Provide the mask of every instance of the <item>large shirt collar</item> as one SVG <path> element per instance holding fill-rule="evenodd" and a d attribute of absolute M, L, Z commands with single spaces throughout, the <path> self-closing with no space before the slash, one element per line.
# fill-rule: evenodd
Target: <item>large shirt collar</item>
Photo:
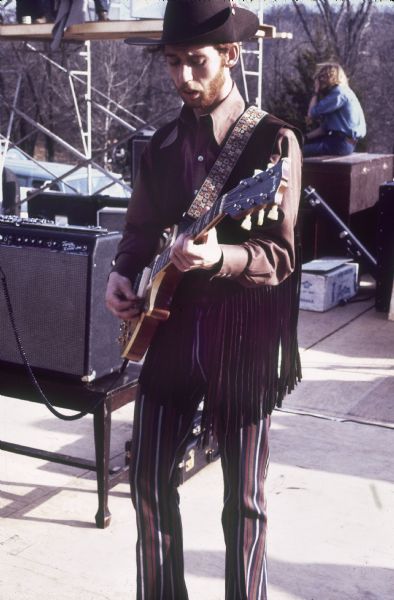
<path fill-rule="evenodd" d="M 218 106 L 211 112 L 201 116 L 200 118 L 211 119 L 215 140 L 220 146 L 225 138 L 230 128 L 234 125 L 245 109 L 245 103 L 235 83 L 230 92 Z M 187 124 L 196 124 L 197 119 L 193 110 L 186 106 L 183 106 L 179 117 L 181 122 Z"/>

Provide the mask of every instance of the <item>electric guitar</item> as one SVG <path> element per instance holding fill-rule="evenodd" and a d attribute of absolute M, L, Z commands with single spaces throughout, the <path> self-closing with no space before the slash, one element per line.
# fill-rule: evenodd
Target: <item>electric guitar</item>
<path fill-rule="evenodd" d="M 176 288 L 183 275 L 171 262 L 170 257 L 171 247 L 167 247 L 161 254 L 156 257 L 150 266 L 145 268 L 136 280 L 134 291 L 139 298 L 144 298 L 144 310 L 137 318 L 122 322 L 119 340 L 122 348 L 122 357 L 132 361 L 140 361 L 144 356 L 161 321 L 167 320 L 170 314 L 170 307 Z M 276 165 L 243 180 L 234 188 L 216 200 L 209 210 L 193 222 L 183 233 L 194 238 L 197 242 L 202 239 L 208 230 L 214 227 L 226 216 L 240 220 L 253 213 L 268 207 L 280 204 L 287 185 L 289 173 L 289 158 L 283 158 Z"/>

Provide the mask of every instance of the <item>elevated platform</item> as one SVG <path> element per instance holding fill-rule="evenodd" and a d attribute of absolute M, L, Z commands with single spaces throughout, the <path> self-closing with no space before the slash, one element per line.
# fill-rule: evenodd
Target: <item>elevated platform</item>
<path fill-rule="evenodd" d="M 70 26 L 65 30 L 63 38 L 66 41 L 77 41 L 115 39 L 123 39 L 131 35 L 144 37 L 148 35 L 154 37 L 159 37 L 162 29 L 162 20 L 158 19 L 139 19 L 127 21 L 87 22 Z M 46 24 L 10 24 L 0 26 L 0 41 L 51 40 L 52 34 L 53 24 L 50 23 Z"/>
<path fill-rule="evenodd" d="M 159 38 L 161 34 L 163 21 L 160 19 L 137 19 L 129 20 L 100 22 L 95 21 L 72 25 L 65 30 L 63 38 L 66 41 L 109 40 L 124 39 L 132 35 L 135 36 L 146 37 L 146 36 Z M 37 40 L 48 41 L 52 39 L 52 34 L 53 24 L 7 24 L 5 25 L 0 25 L 0 41 L 18 41 Z M 257 38 L 276 39 L 292 39 L 292 33 L 277 32 L 276 27 L 269 25 L 261 24 L 257 33 Z"/>
<path fill-rule="evenodd" d="M 377 154 L 356 152 L 348 156 L 329 156 L 309 157 L 304 159 L 302 178 L 302 187 L 311 186 L 317 191 L 342 221 L 350 228 L 353 233 L 367 248 L 375 257 L 377 250 L 377 215 L 376 204 L 379 198 L 379 189 L 381 185 L 388 181 L 392 180 L 394 173 L 394 154 Z M 318 257 L 330 255 L 344 256 L 345 242 L 338 238 L 336 227 L 328 221 L 316 215 L 314 211 L 302 205 L 301 216 L 304 262 Z"/>
<path fill-rule="evenodd" d="M 353 214 L 373 206 L 378 198 L 380 185 L 392 179 L 394 174 L 394 154 L 377 154 L 360 152 L 355 152 L 348 156 L 322 156 L 305 158 L 303 164 L 303 186 L 312 186 L 329 202 L 339 215 L 346 220 Z"/>

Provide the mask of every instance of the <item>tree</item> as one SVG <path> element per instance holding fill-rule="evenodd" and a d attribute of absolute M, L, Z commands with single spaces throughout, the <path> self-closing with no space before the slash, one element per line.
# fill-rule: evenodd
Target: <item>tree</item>
<path fill-rule="evenodd" d="M 393 148 L 394 83 L 392 73 L 394 14 L 392 4 L 370 0 L 351 2 L 347 0 L 318 0 L 306 3 L 289 0 L 265 11 L 265 21 L 276 26 L 278 31 L 291 31 L 294 39 L 265 41 L 263 91 L 265 108 L 302 128 L 312 88 L 313 75 L 318 62 L 335 59 L 343 66 L 365 110 L 368 130 L 365 149 L 377 152 L 391 152 Z M 122 118 L 137 129 L 144 123 L 157 127 L 174 116 L 181 103 L 166 73 L 161 54 L 139 47 L 127 46 L 121 41 L 92 42 L 92 114 L 94 159 L 103 165 L 108 162 L 111 149 L 109 142 L 116 139 L 125 144 L 133 133 L 118 121 Z M 0 46 L 0 95 L 4 102 L 0 114 L 0 129 L 5 134 L 18 75 L 22 75 L 20 106 L 27 115 L 82 151 L 82 143 L 67 75 L 26 47 L 23 42 L 3 42 Z M 16 115 L 12 140 L 22 140 L 23 147 L 31 154 L 39 148 L 41 157 L 75 163 L 75 157 L 50 138 L 36 132 L 28 122 Z M 67 70 L 74 69 L 82 45 L 65 43 L 58 52 L 48 55 Z M 84 107 L 86 86 L 76 81 L 75 92 L 79 104 Z M 45 51 L 45 44 L 36 42 L 37 49 Z M 238 69 L 235 73 L 242 92 L 242 84 Z M 81 110 L 82 125 L 86 126 L 85 116 Z"/>
<path fill-rule="evenodd" d="M 294 0 L 265 13 L 266 21 L 275 25 L 279 31 L 293 31 L 293 40 L 266 42 L 264 57 L 264 98 L 266 107 L 272 112 L 304 129 L 304 120 L 312 89 L 312 79 L 317 63 L 330 60 L 337 61 L 343 66 L 349 77 L 351 86 L 358 96 L 365 111 L 367 123 L 367 136 L 360 148 L 366 151 L 387 153 L 393 151 L 394 125 L 393 107 L 394 89 L 392 70 L 394 13 L 388 4 L 366 0 L 355 3 L 320 0 L 312 5 L 317 9 L 312 11 L 311 5 L 300 5 Z"/>
<path fill-rule="evenodd" d="M 371 15 L 375 0 L 363 0 L 357 3 L 346 0 L 340 2 L 329 0 L 315 0 L 314 4 L 318 12 L 314 14 L 306 9 L 305 5 L 300 5 L 297 0 L 292 0 L 292 4 L 318 61 L 324 58 L 320 49 L 324 48 L 324 53 L 329 52 L 331 58 L 340 63 L 348 75 L 352 76 L 356 71 L 359 61 L 359 54 L 365 42 L 371 22 Z"/>

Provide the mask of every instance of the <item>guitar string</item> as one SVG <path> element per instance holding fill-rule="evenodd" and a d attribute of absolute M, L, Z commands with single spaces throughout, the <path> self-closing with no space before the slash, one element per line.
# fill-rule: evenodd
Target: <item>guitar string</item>
<path fill-rule="evenodd" d="M 222 203 L 224 196 L 223 196 L 214 203 L 210 209 L 188 227 L 184 233 L 193 237 L 205 229 L 220 213 L 222 209 Z M 240 201 L 242 199 L 242 193 L 246 189 L 250 189 L 250 181 L 257 182 L 260 187 L 262 182 L 261 175 L 257 177 L 251 177 L 245 180 L 243 184 L 239 184 L 226 195 L 226 202 L 231 202 L 234 196 L 234 200 Z M 152 270 L 151 276 L 151 280 L 171 262 L 169 257 L 171 248 L 166 248 L 153 262 L 151 266 Z M 272 178 L 272 189 L 276 189 L 275 183 L 276 183 L 277 176 L 281 174 L 280 163 L 278 163 L 279 173 L 274 173 L 272 167 L 264 173 Z M 238 193 L 241 195 L 237 198 Z"/>

